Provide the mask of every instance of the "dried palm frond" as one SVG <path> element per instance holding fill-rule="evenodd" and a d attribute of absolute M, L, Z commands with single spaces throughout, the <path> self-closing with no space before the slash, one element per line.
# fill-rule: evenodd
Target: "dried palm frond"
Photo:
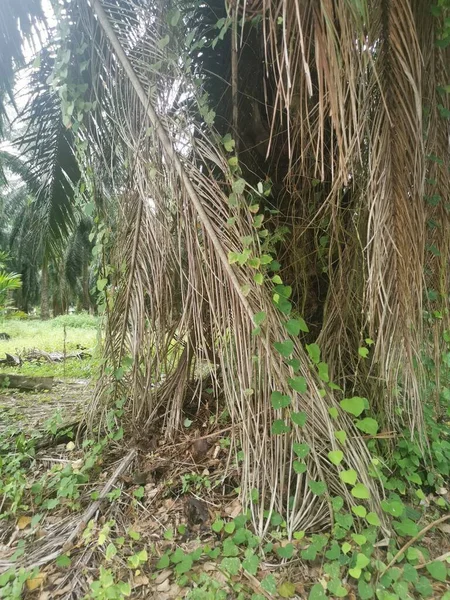
<path fill-rule="evenodd" d="M 393 3 L 384 0 L 353 2 L 348 0 L 304 2 L 287 0 L 265 0 L 258 4 L 266 32 L 266 57 L 275 85 L 272 122 L 272 139 L 285 129 L 291 166 L 285 180 L 295 207 L 286 219 L 300 215 L 305 226 L 296 235 L 304 240 L 325 221 L 329 239 L 328 289 L 320 341 L 334 374 L 364 389 L 368 375 L 366 367 L 351 378 L 352 364 L 356 367 L 358 346 L 366 336 L 374 339 L 371 362 L 373 379 L 384 381 L 385 397 L 377 407 L 393 423 L 400 415 L 413 429 L 421 424 L 420 384 L 422 380 L 420 360 L 423 338 L 421 328 L 426 236 L 424 203 L 425 157 L 431 145 L 429 137 L 424 141 L 423 106 L 427 104 L 428 90 L 436 85 L 434 65 L 445 65 L 444 50 L 430 46 L 438 22 L 422 3 L 405 0 Z M 448 152 L 448 131 L 445 127 L 436 152 L 439 157 Z M 319 203 L 315 198 L 310 182 L 316 178 L 321 179 Z M 351 202 L 342 203 L 342 192 L 349 189 Z M 303 295 L 307 295 L 310 284 L 306 280 Z M 316 214 L 307 213 L 315 204 Z M 355 275 L 347 279 L 348 268 Z M 245 4 L 242 0 L 238 2 L 243 12 Z"/>
<path fill-rule="evenodd" d="M 306 379 L 307 391 L 303 394 L 292 392 L 287 383 L 293 372 L 272 345 L 288 337 L 281 313 L 274 307 L 272 284 L 256 285 L 248 268 L 229 265 L 228 252 L 242 252 L 243 238 L 254 255 L 260 255 L 260 243 L 244 193 L 238 193 L 239 207 L 229 206 L 228 197 L 233 181 L 227 160 L 206 127 L 200 126 L 187 105 L 196 105 L 208 122 L 213 117 L 198 94 L 192 74 L 176 60 L 179 50 L 164 6 L 150 7 L 144 2 L 79 1 L 87 38 L 95 41 L 95 59 L 101 67 L 100 82 L 108 90 L 110 115 L 129 165 L 127 184 L 120 192 L 123 233 L 118 272 L 111 298 L 107 353 L 117 370 L 125 357 L 132 357 L 131 373 L 116 387 L 117 393 L 130 395 L 134 421 L 143 423 L 164 409 L 166 435 L 172 436 L 179 428 L 186 385 L 195 368 L 208 370 L 216 386 L 221 386 L 243 452 L 242 485 L 244 500 L 251 504 L 255 525 L 262 534 L 269 524 L 265 511 L 268 507 L 286 514 L 288 529 L 321 527 L 329 520 L 331 510 L 323 496 L 314 495 L 307 482 L 326 479 L 331 493 L 342 494 L 351 505 L 354 501 L 326 454 L 337 447 L 335 428 L 351 432 L 343 465 L 355 469 L 371 493 L 371 504 L 377 509 L 377 489 L 367 474 L 368 454 L 364 443 L 344 413 L 333 422 L 327 409 L 337 405 L 330 389 L 323 395 L 321 383 L 299 340 L 294 340 L 294 354 L 301 362 L 297 373 Z M 307 472 L 295 473 L 293 442 L 306 442 L 310 448 Z M 270 399 L 273 390 L 292 395 L 291 409 L 273 410 Z M 262 310 L 267 315 L 259 336 L 254 334 L 253 316 Z M 304 428 L 289 422 L 290 412 L 304 412 L 307 420 Z M 285 419 L 290 424 L 288 433 L 278 436 L 273 429 L 274 421 Z M 259 489 L 259 503 L 250 503 L 253 489 Z M 167 374 L 162 385 L 155 385 L 161 371 Z M 176 98 L 192 99 L 182 108 Z M 230 217 L 234 219 L 234 226 L 226 226 Z M 111 383 L 105 375 L 103 387 Z M 102 397 L 97 394 L 96 409 Z"/>

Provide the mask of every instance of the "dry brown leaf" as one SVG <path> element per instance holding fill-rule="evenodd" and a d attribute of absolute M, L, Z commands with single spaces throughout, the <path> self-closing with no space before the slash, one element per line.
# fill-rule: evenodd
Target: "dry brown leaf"
<path fill-rule="evenodd" d="M 17 524 L 17 526 L 19 530 L 22 530 L 29 526 L 32 520 L 32 518 L 28 516 L 22 516 L 18 519 Z"/>
<path fill-rule="evenodd" d="M 45 581 L 46 577 L 46 573 L 40 573 L 35 577 L 27 580 L 26 582 L 26 586 L 28 591 L 34 591 L 38 589 L 42 586 Z"/>
<path fill-rule="evenodd" d="M 139 575 L 134 578 L 133 584 L 133 588 L 136 588 L 148 585 L 149 584 L 149 580 L 147 576 L 143 575 Z"/>
<path fill-rule="evenodd" d="M 167 579 L 157 586 L 156 585 L 156 590 L 159 592 L 168 592 L 171 586 L 170 583 L 169 579 L 167 577 Z"/>
<path fill-rule="evenodd" d="M 164 582 L 169 578 L 172 573 L 172 571 L 167 569 L 162 571 L 156 576 L 155 581 L 156 585 L 162 584 Z"/>
<path fill-rule="evenodd" d="M 239 500 L 237 498 L 231 502 L 224 510 L 225 512 L 230 518 L 234 518 L 241 514 L 242 510 L 242 506 Z"/>

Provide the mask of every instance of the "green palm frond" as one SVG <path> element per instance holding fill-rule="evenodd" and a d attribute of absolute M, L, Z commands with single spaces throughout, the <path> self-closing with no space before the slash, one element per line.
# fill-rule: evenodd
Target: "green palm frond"
<path fill-rule="evenodd" d="M 23 53 L 23 45 L 25 40 L 32 44 L 34 36 L 39 35 L 39 26 L 45 25 L 45 19 L 42 9 L 41 0 L 3 0 L 0 13 L 0 128 L 5 114 L 5 96 L 9 97 L 10 101 L 14 102 L 13 88 L 15 71 L 26 64 Z"/>
<path fill-rule="evenodd" d="M 39 68 L 34 74 L 32 80 L 33 93 L 20 119 L 26 126 L 26 131 L 14 142 L 26 156 L 25 166 L 28 170 L 27 183 L 34 193 L 34 209 L 36 234 L 42 241 L 45 253 L 54 254 L 60 250 L 62 240 L 67 238 L 74 222 L 74 189 L 80 177 L 79 167 L 74 153 L 74 140 L 73 133 L 63 125 L 60 100 L 57 92 L 47 82 L 53 71 L 55 57 L 49 50 L 43 50 Z"/>

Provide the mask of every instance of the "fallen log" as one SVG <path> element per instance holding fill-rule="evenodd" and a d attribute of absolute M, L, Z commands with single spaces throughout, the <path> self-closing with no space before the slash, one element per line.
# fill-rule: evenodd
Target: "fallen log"
<path fill-rule="evenodd" d="M 77 351 L 66 354 L 57 351 L 53 352 L 46 352 L 38 349 L 34 349 L 23 356 L 24 360 L 29 361 L 44 359 L 50 362 L 62 362 L 67 359 L 71 358 L 82 359 L 91 357 L 91 354 L 82 350 L 77 350 Z"/>
<path fill-rule="evenodd" d="M 0 388 L 15 388 L 23 390 L 34 390 L 38 391 L 49 390 L 53 387 L 53 383 L 54 377 L 31 377 L 12 374 L 8 374 L 0 373 Z"/>
<path fill-rule="evenodd" d="M 6 357 L 5 359 L 1 359 L 0 362 L 1 365 L 19 366 L 21 365 L 21 361 L 20 357 L 6 353 L 5 352 Z"/>

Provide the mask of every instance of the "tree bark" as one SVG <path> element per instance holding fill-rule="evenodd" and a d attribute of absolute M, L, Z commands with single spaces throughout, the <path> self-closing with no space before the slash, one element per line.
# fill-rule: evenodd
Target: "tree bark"
<path fill-rule="evenodd" d="M 45 258 L 42 265 L 41 284 L 41 319 L 46 320 L 50 318 L 49 301 L 49 278 L 48 263 Z"/>
<path fill-rule="evenodd" d="M 89 290 L 89 264 L 88 259 L 84 257 L 83 259 L 82 272 L 82 307 L 84 311 L 89 311 L 91 306 Z"/>

